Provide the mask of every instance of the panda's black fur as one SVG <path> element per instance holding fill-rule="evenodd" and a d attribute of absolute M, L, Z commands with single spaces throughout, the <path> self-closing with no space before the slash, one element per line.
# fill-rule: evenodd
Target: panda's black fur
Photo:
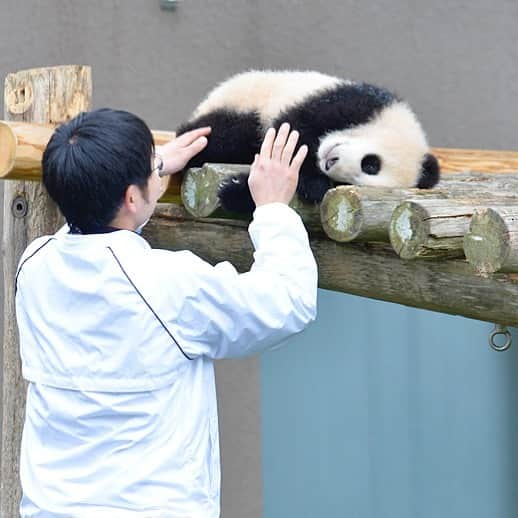
<path fill-rule="evenodd" d="M 278 129 L 283 122 L 288 122 L 292 129 L 296 129 L 300 134 L 299 143 L 308 145 L 308 155 L 301 168 L 297 190 L 299 198 L 311 202 L 320 202 L 326 191 L 335 184 L 331 179 L 320 172 L 316 159 L 320 137 L 332 131 L 351 128 L 367 123 L 393 103 L 402 100 L 394 94 L 383 88 L 367 83 L 341 83 L 341 84 L 321 90 L 277 115 L 270 125 Z M 187 168 L 200 166 L 205 162 L 250 164 L 258 152 L 267 128 L 263 127 L 259 114 L 254 111 L 243 112 L 230 109 L 217 109 L 196 118 L 180 126 L 177 131 L 177 135 L 201 126 L 211 126 L 212 130 L 206 148 L 189 162 Z M 224 184 L 219 193 L 222 206 L 228 210 L 239 212 L 252 212 L 255 206 L 249 191 L 246 175 L 237 175 Z M 432 155 L 425 155 L 422 170 L 417 188 L 430 188 L 437 183 L 439 176 L 439 169 L 437 161 Z"/>

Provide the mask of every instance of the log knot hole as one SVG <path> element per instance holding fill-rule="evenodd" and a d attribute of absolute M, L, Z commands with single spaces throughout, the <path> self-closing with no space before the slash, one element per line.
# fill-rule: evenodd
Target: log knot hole
<path fill-rule="evenodd" d="M 31 108 L 33 101 L 33 90 L 31 85 L 29 83 L 20 85 L 6 94 L 6 107 L 9 112 L 15 115 L 20 115 L 26 113 Z"/>
<path fill-rule="evenodd" d="M 11 207 L 11 212 L 15 218 L 22 218 L 26 216 L 28 211 L 28 204 L 27 200 L 24 195 L 17 195 L 13 200 Z"/>

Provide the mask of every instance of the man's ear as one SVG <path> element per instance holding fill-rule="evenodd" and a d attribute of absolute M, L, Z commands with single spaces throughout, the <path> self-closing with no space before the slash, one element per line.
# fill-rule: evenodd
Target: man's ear
<path fill-rule="evenodd" d="M 137 211 L 138 195 L 141 193 L 137 185 L 132 184 L 127 187 L 124 198 L 123 204 L 126 210 L 131 213 L 135 213 Z"/>

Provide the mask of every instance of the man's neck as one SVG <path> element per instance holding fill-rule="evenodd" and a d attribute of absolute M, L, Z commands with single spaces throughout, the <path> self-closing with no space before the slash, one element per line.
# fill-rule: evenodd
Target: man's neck
<path fill-rule="evenodd" d="M 131 218 L 125 217 L 121 215 L 117 215 L 107 226 L 123 230 L 128 230 L 133 231 L 137 228 L 134 222 Z"/>

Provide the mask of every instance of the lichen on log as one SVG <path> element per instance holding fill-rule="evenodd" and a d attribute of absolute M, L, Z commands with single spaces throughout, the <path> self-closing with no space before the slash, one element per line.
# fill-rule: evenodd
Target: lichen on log
<path fill-rule="evenodd" d="M 490 207 L 476 212 L 472 217 L 469 229 L 464 240 L 464 251 L 467 259 L 480 274 L 487 274 L 498 272 L 518 272 L 518 206 L 513 207 Z"/>

